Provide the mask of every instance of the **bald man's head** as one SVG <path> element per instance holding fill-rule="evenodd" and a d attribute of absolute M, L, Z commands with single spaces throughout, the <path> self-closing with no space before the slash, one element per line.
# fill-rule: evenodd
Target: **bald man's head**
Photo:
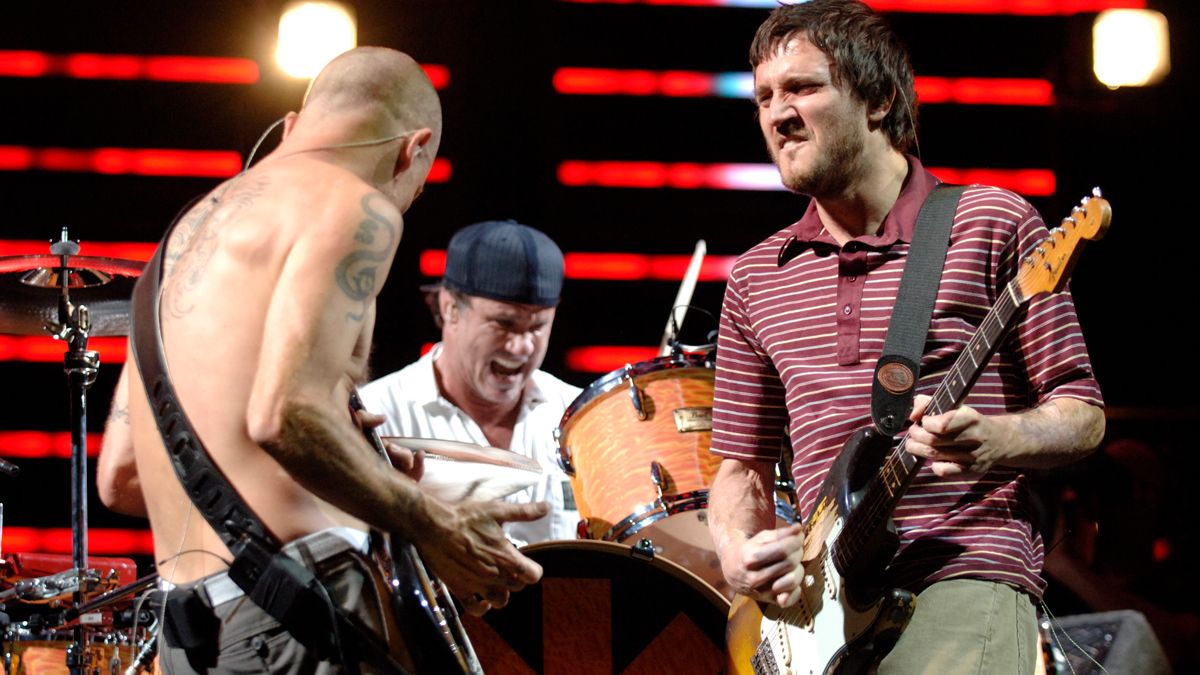
<path fill-rule="evenodd" d="M 426 128 L 433 130 L 434 151 L 441 134 L 441 109 L 437 94 L 418 63 L 408 56 L 395 50 L 379 47 L 360 47 L 344 53 L 329 63 L 313 81 L 306 96 L 299 118 L 308 122 L 317 122 L 334 116 L 345 124 L 351 140 L 363 140 Z"/>

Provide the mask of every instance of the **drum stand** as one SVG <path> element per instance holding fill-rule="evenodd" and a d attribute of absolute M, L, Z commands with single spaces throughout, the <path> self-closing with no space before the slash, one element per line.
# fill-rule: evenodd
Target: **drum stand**
<path fill-rule="evenodd" d="M 64 227 L 61 239 L 50 246 L 50 253 L 60 257 L 59 277 L 61 292 L 58 299 L 58 323 L 47 323 L 46 328 L 52 336 L 67 343 L 68 349 L 64 355 L 64 369 L 67 376 L 70 400 L 71 432 L 71 494 L 73 519 L 72 526 L 72 562 L 77 581 L 72 596 L 72 607 L 82 606 L 88 579 L 87 532 L 87 439 L 86 422 L 87 414 L 86 397 L 87 391 L 95 381 L 99 367 L 99 352 L 86 350 L 91 324 L 87 306 L 72 306 L 69 295 L 70 272 L 69 257 L 78 254 L 79 245 L 69 240 Z M 73 642 L 66 655 L 66 664 L 71 675 L 82 675 L 86 669 L 87 635 L 81 622 L 73 627 Z"/>

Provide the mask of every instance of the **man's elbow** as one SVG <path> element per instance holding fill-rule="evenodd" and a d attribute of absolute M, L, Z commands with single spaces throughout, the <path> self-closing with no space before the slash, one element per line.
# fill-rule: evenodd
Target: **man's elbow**
<path fill-rule="evenodd" d="M 284 434 L 287 411 L 292 407 L 285 398 L 279 397 L 256 400 L 252 397 L 247 407 L 245 420 L 247 433 L 251 441 L 263 448 L 268 449 L 278 447 Z"/>
<path fill-rule="evenodd" d="M 1103 408 L 1086 403 L 1084 414 L 1085 418 L 1081 435 L 1081 447 L 1084 452 L 1089 454 L 1098 448 L 1105 435 L 1106 427 L 1106 418 Z"/>
<path fill-rule="evenodd" d="M 97 495 L 101 502 L 110 510 L 125 515 L 147 517 L 147 510 L 139 479 L 136 475 L 117 476 L 108 471 L 102 471 L 102 465 L 97 472 Z"/>

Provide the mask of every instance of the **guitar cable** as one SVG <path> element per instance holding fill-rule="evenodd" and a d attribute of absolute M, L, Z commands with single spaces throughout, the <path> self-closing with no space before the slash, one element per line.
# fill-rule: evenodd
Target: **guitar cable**
<path fill-rule="evenodd" d="M 1059 623 L 1056 616 L 1051 611 L 1044 600 L 1040 600 L 1038 607 L 1048 618 L 1048 623 L 1052 638 L 1059 643 L 1060 649 L 1064 639 L 1080 653 L 1084 656 L 1104 674 L 1108 675 L 1108 670 L 1085 649 L 1075 641 L 1065 629 Z M 1064 660 L 1072 675 L 1077 675 L 1073 665 L 1063 649 Z"/>

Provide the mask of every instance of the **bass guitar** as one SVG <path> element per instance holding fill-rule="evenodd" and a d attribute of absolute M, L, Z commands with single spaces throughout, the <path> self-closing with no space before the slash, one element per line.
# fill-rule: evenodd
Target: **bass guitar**
<path fill-rule="evenodd" d="M 885 588 L 882 575 L 900 545 L 891 515 L 926 460 L 905 451 L 906 435 L 893 450 L 893 438 L 870 427 L 857 431 L 844 446 L 824 480 L 813 509 L 804 523 L 804 574 L 799 602 L 786 609 L 739 595 L 734 599 L 727 628 L 727 674 L 734 675 L 866 673 L 892 648 L 915 609 L 915 597 L 905 590 Z M 925 414 L 936 415 L 958 407 L 1001 342 L 1021 308 L 1035 295 L 1062 291 L 1086 240 L 1101 239 L 1111 220 L 1111 208 L 1096 189 L 1022 261 L 1019 273 L 1007 286 L 934 393 Z"/>
<path fill-rule="evenodd" d="M 418 675 L 482 675 L 483 671 L 461 622 L 449 592 L 445 585 L 430 572 L 413 544 L 396 535 L 371 530 L 372 553 L 380 569 L 382 579 L 376 579 L 378 589 L 391 600 L 393 626 L 387 631 L 391 654 L 401 656 L 401 661 Z M 391 463 L 382 440 L 374 428 L 364 429 L 363 433 L 376 451 Z M 352 393 L 350 403 L 352 411 L 363 411 L 364 407 L 357 393 Z"/>

